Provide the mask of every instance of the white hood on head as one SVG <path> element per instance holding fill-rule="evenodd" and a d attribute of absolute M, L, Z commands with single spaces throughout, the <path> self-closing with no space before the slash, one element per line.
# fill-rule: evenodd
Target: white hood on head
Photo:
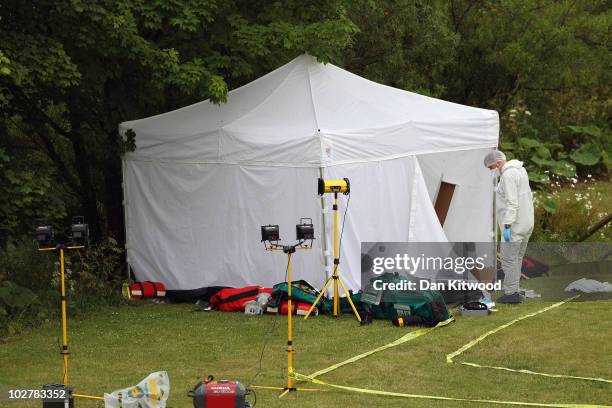
<path fill-rule="evenodd" d="M 507 161 L 502 168 L 502 173 L 506 170 L 512 168 L 522 168 L 523 166 L 523 162 L 519 160 L 513 159 L 508 161 Z"/>

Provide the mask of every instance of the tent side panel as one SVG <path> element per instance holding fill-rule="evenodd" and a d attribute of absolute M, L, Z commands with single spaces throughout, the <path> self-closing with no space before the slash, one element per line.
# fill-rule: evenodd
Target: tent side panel
<path fill-rule="evenodd" d="M 361 286 L 361 242 L 392 241 L 408 241 L 409 233 L 409 219 L 414 169 L 414 157 L 406 157 L 401 159 L 326 167 L 322 170 L 326 179 L 336 179 L 349 178 L 351 187 L 351 197 L 342 239 L 340 258 L 340 274 L 346 285 L 355 290 L 359 290 Z M 348 198 L 340 194 L 339 221 L 341 225 Z M 330 235 L 333 230 L 333 214 L 327 214 L 326 229 Z M 324 196 L 327 201 L 326 207 L 331 207 L 332 194 L 328 194 Z M 333 246 L 329 251 L 333 253 Z M 334 264 L 330 259 L 329 264 Z"/>
<path fill-rule="evenodd" d="M 450 152 L 421 155 L 418 158 L 427 186 L 430 199 L 434 202 L 442 181 L 457 185 L 444 224 L 444 230 L 449 240 L 456 242 L 490 242 L 493 238 L 491 234 L 493 230 L 492 218 L 493 208 L 493 181 L 489 170 L 482 165 L 482 159 L 490 149 L 477 149 L 458 152 Z"/>
<path fill-rule="evenodd" d="M 162 281 L 170 290 L 188 290 L 212 286 L 242 286 L 254 284 L 270 286 L 285 279 L 286 258 L 282 253 L 265 251 L 260 239 L 260 225 L 280 224 L 282 242 L 294 242 L 296 225 L 301 217 L 311 217 L 320 235 L 320 204 L 316 192 L 318 169 L 245 166 L 213 164 L 186 164 L 126 161 L 126 180 L 128 185 L 129 239 L 128 257 L 138 279 Z M 296 278 L 305 279 L 316 285 L 324 283 L 323 259 L 318 239 L 312 251 L 301 251 L 292 259 Z"/>

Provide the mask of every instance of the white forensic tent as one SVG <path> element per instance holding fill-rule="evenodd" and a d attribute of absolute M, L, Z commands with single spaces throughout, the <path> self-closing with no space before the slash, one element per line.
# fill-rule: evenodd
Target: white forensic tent
<path fill-rule="evenodd" d="M 294 276 L 321 287 L 331 269 L 332 195 L 317 196 L 317 178 L 350 178 L 351 198 L 342 240 L 340 273 L 348 287 L 360 289 L 360 243 L 368 241 L 491 241 L 493 237 L 493 187 L 490 173 L 481 163 L 486 151 L 498 145 L 499 120 L 496 112 L 443 101 L 372 82 L 330 64 L 322 65 L 311 56 L 303 55 L 268 74 L 229 93 L 226 103 L 218 104 L 205 101 L 163 114 L 119 124 L 121 135 L 131 128 L 136 134 L 136 150 L 124 156 L 124 184 L 128 262 L 139 280 L 162 281 L 169 290 L 191 290 L 213 286 L 273 285 L 285 279 L 286 255 L 266 252 L 260 240 L 260 225 L 280 224 L 282 242 L 293 242 L 299 217 L 312 217 L 317 237 L 312 251 L 301 251 L 293 257 Z M 438 220 L 433 206 L 441 180 L 457 185 L 443 229 Z M 341 220 L 348 198 L 341 194 Z"/>

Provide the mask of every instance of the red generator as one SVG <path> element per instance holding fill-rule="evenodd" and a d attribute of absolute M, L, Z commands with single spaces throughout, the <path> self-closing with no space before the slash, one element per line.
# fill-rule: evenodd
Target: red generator
<path fill-rule="evenodd" d="M 189 396 L 193 398 L 194 408 L 250 408 L 255 406 L 255 403 L 252 404 L 246 400 L 248 395 L 255 395 L 253 391 L 247 388 L 241 383 L 237 381 L 228 381 L 226 380 L 214 381 L 211 376 L 207 381 L 201 382 L 196 385 L 193 391 L 189 392 Z"/>

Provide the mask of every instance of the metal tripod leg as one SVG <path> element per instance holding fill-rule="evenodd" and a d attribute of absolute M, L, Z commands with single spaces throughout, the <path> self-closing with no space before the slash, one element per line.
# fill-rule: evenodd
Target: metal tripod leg
<path fill-rule="evenodd" d="M 359 322 L 361 322 L 361 318 L 350 296 L 350 294 L 347 290 L 341 278 L 338 275 L 338 280 L 346 296 L 353 311 Z"/>
<path fill-rule="evenodd" d="M 304 320 L 307 320 L 311 313 L 319 302 L 326 291 L 331 282 L 333 278 L 333 274 L 326 282 L 320 293 L 314 302 L 311 306 L 304 318 Z"/>

